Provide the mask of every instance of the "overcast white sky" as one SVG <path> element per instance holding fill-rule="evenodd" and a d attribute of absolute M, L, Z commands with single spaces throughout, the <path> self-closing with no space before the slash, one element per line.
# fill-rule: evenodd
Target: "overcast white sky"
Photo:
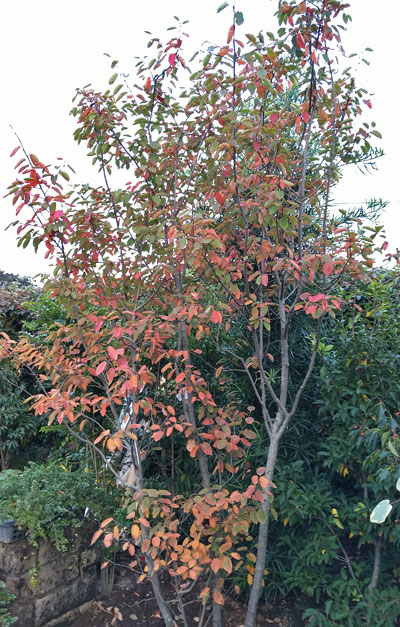
<path fill-rule="evenodd" d="M 15 218 L 10 199 L 4 199 L 5 188 L 15 177 L 10 152 L 18 144 L 9 126 L 14 127 L 29 152 L 33 152 L 44 162 L 51 163 L 61 156 L 76 169 L 75 183 L 93 181 L 93 174 L 83 146 L 79 147 L 73 142 L 74 119 L 68 115 L 75 89 L 89 83 L 99 89 L 105 89 L 110 75 L 110 59 L 104 56 L 105 51 L 120 62 L 119 68 L 133 71 L 134 57 L 146 54 L 147 29 L 156 35 L 164 35 L 166 27 L 176 25 L 173 15 L 190 20 L 185 29 L 191 36 L 185 43 L 186 49 L 197 50 L 205 40 L 215 43 L 225 42 L 231 14 L 228 8 L 217 16 L 216 9 L 222 0 L 69 0 L 65 2 L 49 0 L 3 0 L 0 39 L 1 76 L 3 91 L 0 108 L 0 270 L 29 276 L 49 269 L 47 263 L 31 249 L 17 249 L 15 229 L 3 230 Z M 350 0 L 353 21 L 344 37 L 346 53 L 359 52 L 369 46 L 375 51 L 369 54 L 371 65 L 360 64 L 357 71 L 357 81 L 373 93 L 373 108 L 370 115 L 383 135 L 382 146 L 386 153 L 379 163 L 379 171 L 370 177 L 349 169 L 335 194 L 335 201 L 356 204 L 371 198 L 382 198 L 390 203 L 383 218 L 391 248 L 399 247 L 400 219 L 399 157 L 400 145 L 400 126 L 398 119 L 400 98 L 398 34 L 400 19 L 400 0 Z M 276 30 L 273 15 L 278 0 L 237 0 L 237 9 L 245 12 L 243 31 Z M 192 55 L 185 53 L 186 60 Z"/>

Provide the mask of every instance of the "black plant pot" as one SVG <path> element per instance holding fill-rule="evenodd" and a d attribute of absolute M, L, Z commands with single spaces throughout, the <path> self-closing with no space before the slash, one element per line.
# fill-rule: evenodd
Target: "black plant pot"
<path fill-rule="evenodd" d="M 25 530 L 20 530 L 16 525 L 16 521 L 13 519 L 0 523 L 0 542 L 7 543 L 12 543 L 24 539 L 26 534 Z"/>

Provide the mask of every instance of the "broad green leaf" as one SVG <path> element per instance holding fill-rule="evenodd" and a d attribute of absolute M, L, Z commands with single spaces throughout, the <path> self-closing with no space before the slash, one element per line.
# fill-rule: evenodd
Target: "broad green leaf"
<path fill-rule="evenodd" d="M 394 455 L 397 457 L 400 457 L 400 456 L 395 447 L 392 441 L 389 438 L 388 443 L 388 447 L 389 449 L 392 453 Z"/>
<path fill-rule="evenodd" d="M 237 25 L 239 25 L 243 24 L 244 20 L 244 17 L 242 12 L 238 11 L 235 14 L 235 21 Z"/>
<path fill-rule="evenodd" d="M 259 523 L 263 524 L 266 523 L 267 519 L 267 517 L 266 513 L 263 509 L 259 509 L 257 513 L 257 516 Z"/>
<path fill-rule="evenodd" d="M 373 523 L 380 524 L 384 522 L 392 509 L 392 505 L 388 499 L 384 499 L 374 508 L 370 516 L 370 522 Z"/>
<path fill-rule="evenodd" d="M 113 74 L 110 78 L 109 81 L 109 83 L 110 85 L 114 83 L 118 76 L 118 73 Z"/>

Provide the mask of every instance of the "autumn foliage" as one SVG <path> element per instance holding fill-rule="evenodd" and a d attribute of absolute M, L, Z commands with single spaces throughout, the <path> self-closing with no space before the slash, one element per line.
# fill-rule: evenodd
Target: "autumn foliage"
<path fill-rule="evenodd" d="M 142 577 L 150 576 L 165 624 L 173 626 L 173 616 L 164 598 L 158 572 L 166 569 L 175 581 L 180 611 L 184 613 L 181 597 L 188 582 L 199 582 L 204 604 L 213 599 L 215 618 L 223 601 L 224 580 L 234 571 L 245 570 L 252 593 L 246 627 L 252 627 L 264 574 L 269 512 L 278 444 L 290 420 L 294 420 L 299 402 L 315 363 L 322 318 L 342 314 L 336 287 L 348 277 L 360 275 L 372 264 L 373 238 L 361 235 L 357 225 L 333 217 L 329 208 L 331 192 L 343 164 L 361 160 L 369 153 L 371 131 L 358 125 L 364 97 L 348 71 L 340 75 L 335 60 L 340 48 L 340 21 L 347 21 L 346 4 L 330 0 L 279 3 L 279 34 L 238 34 L 244 15 L 235 12 L 225 44 L 207 53 L 193 72 L 184 59 L 182 35 L 165 44 L 154 38 L 155 60 L 140 63 L 134 86 L 112 74 L 108 91 L 79 90 L 72 113 L 78 121 L 74 139 L 87 146 L 89 157 L 105 178 L 103 186 L 71 185 L 66 189 L 67 171 L 50 167 L 22 148 L 17 155 L 17 180 L 8 188 L 19 219 L 18 233 L 24 246 L 30 242 L 54 261 L 54 272 L 45 286 L 65 307 L 69 323 L 55 326 L 40 349 L 25 339 L 16 344 L 4 337 L 3 351 L 38 373 L 44 391 L 31 401 L 35 413 L 65 424 L 79 438 L 96 449 L 106 467 L 126 491 L 127 523 L 123 529 L 108 518 L 94 536 L 108 546 L 119 541 L 135 563 L 138 555 L 146 558 Z M 191 494 L 181 494 L 178 488 L 148 487 L 145 457 L 169 440 L 182 443 L 199 481 Z M 315 326 L 309 338 L 309 363 L 301 382 L 292 389 L 290 345 L 292 325 L 297 316 L 309 316 Z M 249 459 L 258 418 L 266 434 L 264 466 L 247 468 L 242 459 Z M 246 374 L 256 408 L 225 392 L 237 370 Z M 213 341 L 220 360 L 204 371 L 201 345 Z M 258 554 L 251 551 L 246 540 L 259 526 Z M 114 189 L 113 176 L 118 169 L 128 178 L 123 188 Z M 183 73 L 188 86 L 180 93 L 177 83 Z M 239 334 L 245 339 L 240 345 L 228 339 Z M 218 348 L 221 335 L 225 341 L 223 354 Z"/>

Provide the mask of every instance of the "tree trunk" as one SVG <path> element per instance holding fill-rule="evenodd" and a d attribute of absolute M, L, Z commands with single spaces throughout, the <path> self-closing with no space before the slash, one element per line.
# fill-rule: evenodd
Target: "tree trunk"
<path fill-rule="evenodd" d="M 268 496 L 265 495 L 262 507 L 266 514 L 266 522 L 259 526 L 257 555 L 253 582 L 250 595 L 246 616 L 245 627 L 254 627 L 256 619 L 258 602 L 261 591 L 264 578 L 264 573 L 268 540 L 269 517 L 270 507 Z M 265 474 L 266 478 L 272 481 L 275 469 L 279 442 L 279 437 L 276 433 L 272 433 L 268 452 L 266 469 Z"/>
<path fill-rule="evenodd" d="M 378 583 L 379 579 L 381 562 L 381 552 L 382 542 L 379 537 L 374 543 L 375 546 L 374 563 L 373 571 L 370 583 L 367 589 L 370 595 L 376 587 Z"/>
<path fill-rule="evenodd" d="M 174 627 L 175 621 L 172 613 L 167 603 L 164 598 L 162 591 L 160 582 L 158 572 L 154 571 L 152 561 L 150 557 L 146 555 L 146 563 L 151 573 L 150 580 L 157 604 L 163 618 L 166 627 Z"/>

